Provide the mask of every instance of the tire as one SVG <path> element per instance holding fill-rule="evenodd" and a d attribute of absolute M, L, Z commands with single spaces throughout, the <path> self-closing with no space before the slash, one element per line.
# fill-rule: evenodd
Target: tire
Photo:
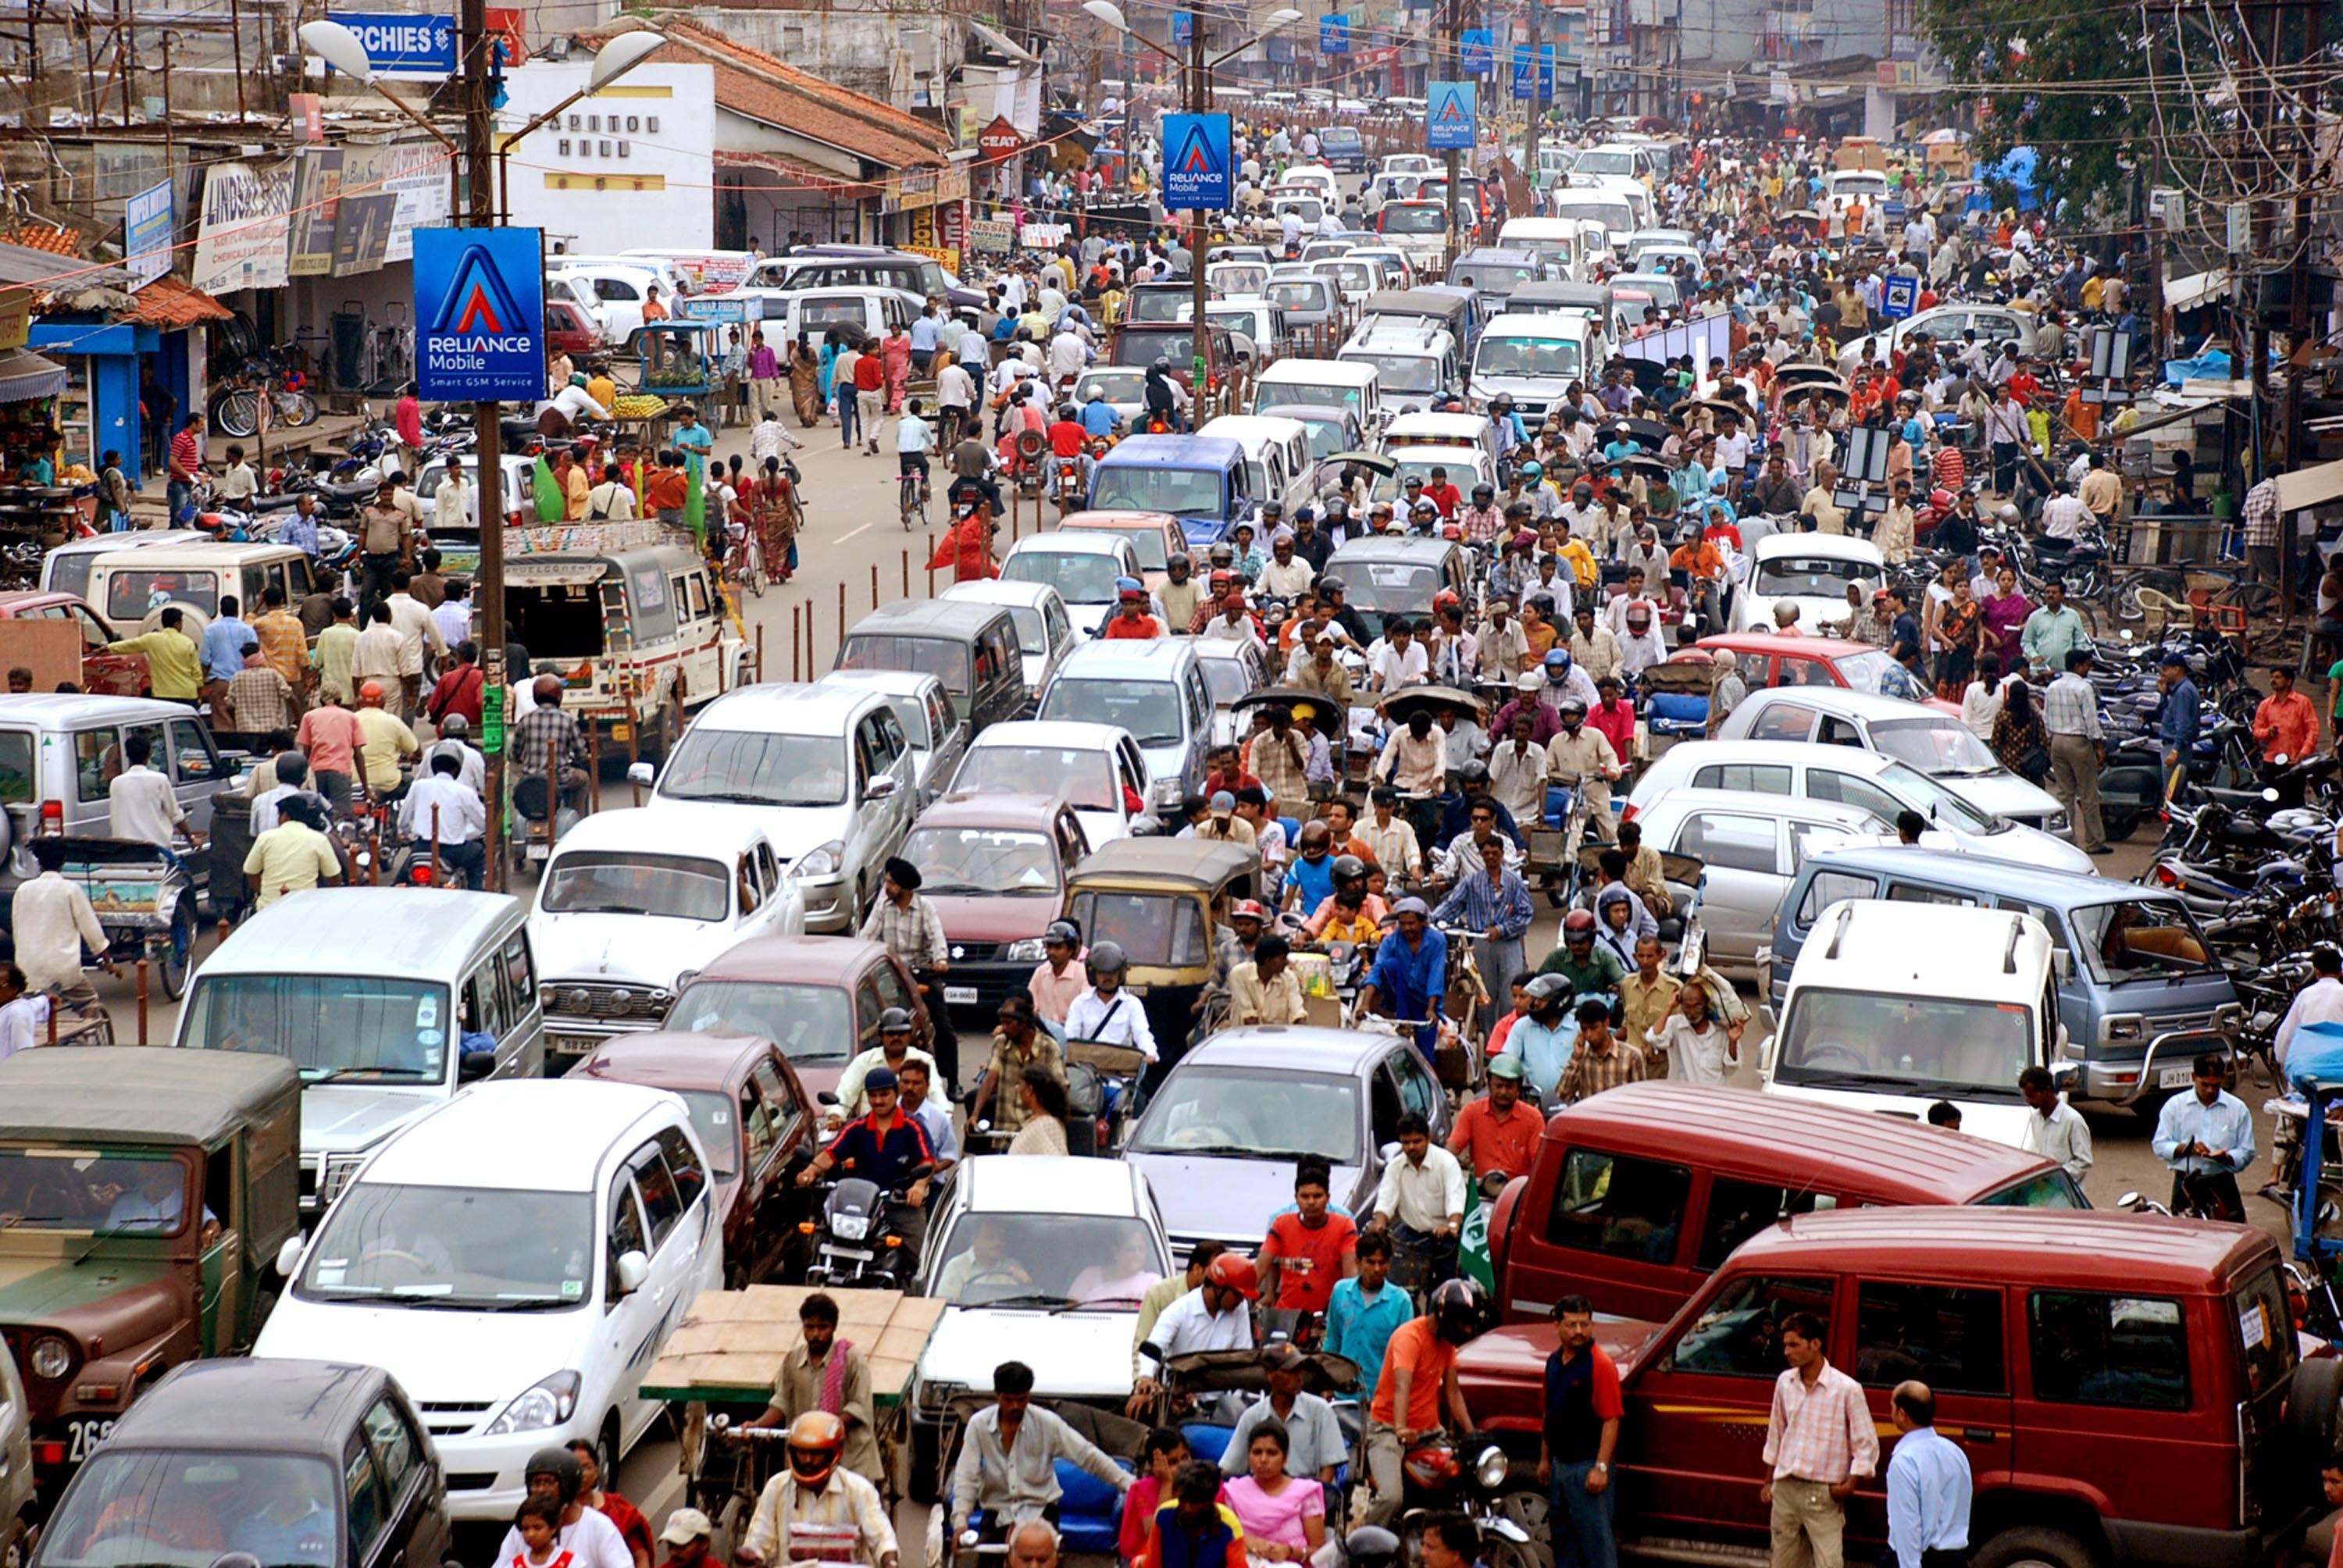
<path fill-rule="evenodd" d="M 305 392 L 277 393 L 276 399 L 276 410 L 281 423 L 289 428 L 302 428 L 316 424 L 321 415 L 314 398 Z"/>
<path fill-rule="evenodd" d="M 1971 1558 L 1971 1568 L 2098 1568 L 2098 1557 L 2085 1543 L 2066 1532 L 2036 1526 L 2017 1526 L 1993 1536 Z"/>
<path fill-rule="evenodd" d="M 176 1002 L 186 991 L 191 964 L 194 936 L 194 920 L 191 910 L 183 903 L 175 911 L 167 944 L 163 950 L 159 966 L 161 986 L 166 999 Z"/>
<path fill-rule="evenodd" d="M 642 759 L 663 766 L 684 729 L 685 720 L 680 692 L 671 689 L 669 696 L 661 707 L 656 729 L 644 730 L 639 750 Z"/>
<path fill-rule="evenodd" d="M 621 1429 L 618 1413 L 614 1408 L 606 1417 L 595 1438 L 598 1462 L 606 1486 L 618 1475 L 621 1457 Z"/>
<path fill-rule="evenodd" d="M 2288 1394 L 2284 1420 L 2286 1452 L 2299 1458 L 2307 1483 L 2323 1457 L 2333 1452 L 2337 1440 L 2338 1399 L 2343 1399 L 2343 1362 L 2330 1359 L 2306 1360 L 2298 1363 Z"/>
<path fill-rule="evenodd" d="M 2143 819 L 2143 814 L 2135 810 L 2109 809 L 2102 806 L 2103 828 L 2107 839 L 2111 843 L 2125 841 L 2130 839 L 2137 830 Z"/>
<path fill-rule="evenodd" d="M 1516 1543 L 1500 1534 L 1493 1533 L 1484 1537 L 1482 1562 L 1487 1568 L 1554 1568 L 1554 1561 L 1552 1552 L 1534 1536 L 1526 1543 Z"/>
<path fill-rule="evenodd" d="M 225 437 L 239 439 L 252 438 L 257 432 L 258 396 L 248 389 L 235 389 L 223 394 L 214 405 L 210 418 Z"/>

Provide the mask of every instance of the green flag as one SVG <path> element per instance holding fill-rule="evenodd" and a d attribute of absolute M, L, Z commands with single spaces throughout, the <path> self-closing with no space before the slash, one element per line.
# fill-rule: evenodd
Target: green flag
<path fill-rule="evenodd" d="M 536 518 L 542 523 L 561 521 L 566 517 L 566 497 L 546 457 L 540 454 L 536 460 L 532 475 Z"/>
<path fill-rule="evenodd" d="M 684 519 L 703 544 L 706 538 L 706 508 L 704 481 L 704 464 L 697 455 L 686 457 L 687 477 L 687 496 Z"/>

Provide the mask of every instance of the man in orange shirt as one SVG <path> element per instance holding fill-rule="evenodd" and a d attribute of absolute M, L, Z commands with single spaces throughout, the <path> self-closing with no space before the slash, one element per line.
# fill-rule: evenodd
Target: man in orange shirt
<path fill-rule="evenodd" d="M 1107 639 L 1155 638 L 1163 635 L 1161 624 L 1150 611 L 1147 593 L 1143 586 L 1131 579 L 1122 579 L 1119 591 L 1118 609 L 1106 624 L 1101 635 Z"/>
<path fill-rule="evenodd" d="M 1258 1257 L 1264 1270 L 1263 1297 L 1276 1307 L 1324 1314 L 1337 1282 L 1356 1273 L 1356 1224 L 1350 1217 L 1331 1211 L 1330 1163 L 1313 1155 L 1297 1161 L 1294 1187 L 1295 1208 L 1273 1220 Z"/>
<path fill-rule="evenodd" d="M 1426 1313 L 1395 1330 L 1387 1344 L 1363 1440 L 1373 1494 L 1362 1522 L 1388 1528 L 1403 1504 L 1403 1461 L 1408 1446 L 1443 1426 L 1461 1434 L 1474 1429 L 1455 1371 L 1458 1349 L 1482 1327 L 1483 1302 L 1479 1285 L 1467 1278 L 1445 1281 L 1430 1294 Z"/>
<path fill-rule="evenodd" d="M 1517 1057 L 1499 1056 L 1489 1062 L 1489 1089 L 1486 1096 L 1468 1102 L 1458 1114 L 1447 1146 L 1469 1165 L 1475 1179 L 1498 1171 L 1509 1176 L 1527 1174 L 1544 1126 L 1544 1118 L 1520 1099 L 1523 1066 Z"/>
<path fill-rule="evenodd" d="M 2317 749 L 2318 724 L 2316 709 L 2310 699 L 2295 689 L 2293 672 L 2281 667 L 2270 672 L 2270 694 L 2257 706 L 2250 730 L 2261 748 L 2264 762 L 2275 765 L 2281 759 L 2298 762 Z"/>
<path fill-rule="evenodd" d="M 660 450 L 657 467 L 650 471 L 645 487 L 645 498 L 653 513 L 663 525 L 679 528 L 685 526 L 685 512 L 688 498 L 688 480 L 679 455 L 671 450 Z"/>

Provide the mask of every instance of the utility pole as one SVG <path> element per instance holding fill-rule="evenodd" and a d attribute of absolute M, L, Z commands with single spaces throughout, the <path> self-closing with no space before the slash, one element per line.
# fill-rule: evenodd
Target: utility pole
<path fill-rule="evenodd" d="M 1543 0 L 1530 0 L 1526 6 L 1528 28 L 1528 45 L 1532 74 L 1532 93 L 1527 100 L 1526 128 L 1523 141 L 1523 173 L 1524 182 L 1531 192 L 1534 207 L 1537 197 L 1538 155 L 1543 106 L 1535 92 L 1543 29 Z M 1493 53 L 1491 84 L 1493 90 L 1497 75 Z"/>
<path fill-rule="evenodd" d="M 1208 236 L 1204 207 L 1200 206 L 1191 208 L 1191 268 L 1192 290 L 1192 395 L 1198 425 L 1209 417 L 1205 412 L 1208 377 L 1207 352 L 1210 344 L 1206 267 Z M 1191 14 L 1187 95 L 1190 112 L 1202 115 L 1210 112 L 1211 92 L 1204 42 L 1205 13 L 1200 8 Z M 1167 146 L 1165 156 L 1166 180 L 1168 185 L 1172 153 Z M 1234 169 L 1226 172 L 1232 193 L 1234 186 Z M 1233 163 L 1235 155 L 1232 136 L 1228 154 Z"/>
<path fill-rule="evenodd" d="M 1433 71 L 1439 79 L 1453 82 L 1461 78 L 1458 42 L 1458 12 L 1463 0 L 1442 0 L 1440 35 L 1433 52 Z M 1459 252 L 1460 152 L 1452 146 L 1445 151 L 1447 246 L 1444 263 L 1452 266 Z M 1474 137 L 1477 144 L 1477 115 Z"/>
<path fill-rule="evenodd" d="M 493 803 L 488 814 L 486 887 L 504 890 L 507 861 L 503 840 L 506 760 L 507 625 L 502 535 L 505 517 L 501 457 L 500 403 L 488 399 L 474 404 L 481 528 L 475 600 L 480 609 L 484 689 L 483 744 L 488 799 Z M 460 0 L 459 43 L 463 55 L 465 133 L 463 166 L 468 186 L 466 223 L 470 227 L 495 227 L 493 166 L 495 137 L 491 80 L 494 44 L 486 22 L 486 0 Z M 548 799 L 548 810 L 558 810 L 558 798 Z"/>

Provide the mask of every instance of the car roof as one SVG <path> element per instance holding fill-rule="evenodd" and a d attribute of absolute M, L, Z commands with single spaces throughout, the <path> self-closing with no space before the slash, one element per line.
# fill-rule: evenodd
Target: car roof
<path fill-rule="evenodd" d="M 737 689 L 719 697 L 700 710 L 692 721 L 694 726 L 732 731 L 828 735 L 843 733 L 869 707 L 885 702 L 880 693 L 819 684 L 761 683 Z"/>
<path fill-rule="evenodd" d="M 1081 531 L 1088 529 L 1120 533 L 1135 528 L 1159 528 L 1167 525 L 1177 526 L 1177 519 L 1172 514 L 1152 510 L 1124 508 L 1103 508 L 1081 511 L 1060 519 L 1057 531 Z"/>
<path fill-rule="evenodd" d="M 243 1124 L 255 1110 L 297 1091 L 298 1073 L 285 1058 L 257 1053 L 107 1046 L 20 1050 L 0 1062 L 0 1135 L 18 1139 L 116 1139 L 127 1142 L 207 1144 Z"/>
<path fill-rule="evenodd" d="M 1218 417 L 1210 421 L 1202 434 L 1208 437 L 1226 438 L 1244 447 L 1257 442 L 1282 441 L 1306 437 L 1307 432 L 1296 420 L 1281 414 L 1254 415 L 1231 414 Z"/>
<path fill-rule="evenodd" d="M 1000 607 L 970 600 L 953 600 L 940 598 L 900 598 L 887 602 L 868 612 L 849 629 L 848 639 L 861 632 L 888 635 L 911 635 L 940 632 L 960 637 L 979 633 L 1000 619 L 1003 613 Z"/>
<path fill-rule="evenodd" d="M 1582 1101 L 1550 1118 L 1543 1139 L 1550 1144 L 1636 1148 L 1716 1163 L 1733 1156 L 1789 1187 L 1826 1186 L 1850 1167 L 1860 1168 L 1877 1200 L 1913 1205 L 1974 1201 L 2022 1178 L 2056 1169 L 2046 1158 L 1979 1138 L 1954 1134 L 1914 1121 L 1790 1097 L 1763 1095 L 1751 1090 L 1662 1081 L 1629 1084 Z M 2024 1211 L 1995 1208 L 1996 1216 Z"/>
<path fill-rule="evenodd" d="M 140 1394 L 106 1439 L 110 1448 L 192 1451 L 314 1453 L 339 1463 L 347 1436 L 394 1379 L 375 1366 L 307 1360 L 235 1357 L 187 1361 Z M 222 1412 L 233 1409 L 235 1420 L 222 1421 Z"/>
<path fill-rule="evenodd" d="M 1697 809 L 1745 811 L 1753 815 L 1824 825 L 1842 825 L 1853 829 L 1875 827 L 1878 819 L 1866 809 L 1849 804 L 1762 791 L 1687 787 L 1665 789 L 1646 806 L 1638 806 L 1638 819 L 1646 819 L 1668 808 L 1685 814 Z"/>
<path fill-rule="evenodd" d="M 29 693 L 20 695 L 0 694 L 0 721 L 25 719 L 45 727 L 64 728 L 93 722 L 156 721 L 170 718 L 188 719 L 192 713 L 184 704 L 152 699 L 100 696 L 76 693 Z"/>
<path fill-rule="evenodd" d="M 669 1090 L 724 1090 L 744 1081 L 757 1061 L 769 1060 L 776 1048 L 772 1040 L 752 1034 L 659 1030 L 613 1036 L 598 1042 L 591 1055 L 573 1073 L 585 1079 Z"/>
<path fill-rule="evenodd" d="M 663 1114 L 684 1115 L 667 1092 L 636 1085 L 568 1079 L 524 1079 L 478 1082 L 401 1130 L 374 1155 L 360 1179 L 371 1184 L 496 1187 L 521 1191 L 593 1192 L 610 1146 Z M 558 1139 L 515 1139 L 512 1131 L 518 1127 L 558 1128 Z"/>
<path fill-rule="evenodd" d="M 1212 841 L 1156 838 L 1129 838 L 1111 841 L 1093 849 L 1078 866 L 1072 879 L 1077 882 L 1132 879 L 1161 881 L 1186 887 L 1216 887 L 1231 878 L 1258 866 L 1258 856 L 1242 845 Z"/>
<path fill-rule="evenodd" d="M 1346 539 L 1329 558 L 1328 573 L 1335 570 L 1339 562 L 1369 561 L 1438 563 L 1458 548 L 1452 542 L 1444 539 L 1373 535 Z M 1425 447 L 1415 450 L 1435 454 L 1447 448 Z"/>
<path fill-rule="evenodd" d="M 0 591 L 0 617 L 14 617 L 25 611 L 57 604 L 75 604 L 82 602 L 78 595 L 61 589 L 23 589 Z"/>
<path fill-rule="evenodd" d="M 942 682 L 934 675 L 924 671 L 892 669 L 836 669 L 825 673 L 817 683 L 868 689 L 890 696 L 926 696 L 931 689 L 941 690 Z"/>
<path fill-rule="evenodd" d="M 884 945 L 854 936 L 817 938 L 770 936 L 753 938 L 729 948 L 703 966 L 695 979 L 826 985 L 841 989 L 850 988 L 860 975 L 888 960 Z"/>
<path fill-rule="evenodd" d="M 1394 1044 L 1394 1037 L 1328 1028 L 1274 1025 L 1249 1025 L 1224 1029 L 1186 1052 L 1182 1063 L 1282 1069 L 1347 1076 L 1386 1055 Z"/>
<path fill-rule="evenodd" d="M 1356 425 L 1360 423 L 1357 411 L 1341 405 L 1293 404 L 1275 404 L 1276 417 L 1305 423 L 1316 420 Z"/>
<path fill-rule="evenodd" d="M 949 598 L 963 598 L 978 602 L 1040 608 L 1050 600 L 1060 597 L 1055 585 L 1002 578 L 984 578 L 950 585 L 940 597 Z M 883 672 L 852 672 L 872 676 Z"/>
<path fill-rule="evenodd" d="M 1977 906 L 1891 900 L 1848 899 L 1834 901 L 1799 951 L 1792 978 L 1793 986 L 1813 984 L 1833 974 L 1860 976 L 1863 983 L 1899 991 L 1904 984 L 1926 988 L 1912 994 L 2007 998 L 2013 979 L 2034 973 L 2048 965 L 2051 942 L 2041 921 L 2022 911 Z M 2022 970 L 2016 960 L 2021 947 L 2029 954 L 2029 964 Z"/>
<path fill-rule="evenodd" d="M 1012 746 L 1110 751 L 1129 733 L 1120 727 L 1084 721 L 1031 719 L 1001 721 L 989 726 L 971 740 L 970 749 Z"/>
<path fill-rule="evenodd" d="M 612 807 L 588 814 L 563 831 L 552 853 L 557 860 L 577 852 L 669 854 L 692 858 L 721 859 L 742 851 L 765 837 L 761 829 L 738 813 L 710 812 L 694 819 L 684 832 L 670 811 L 636 807 Z"/>
<path fill-rule="evenodd" d="M 1057 530 L 1028 536 L 1012 543 L 1008 555 L 1059 554 L 1120 557 L 1128 541 L 1126 536 L 1112 530 Z"/>
<path fill-rule="evenodd" d="M 1056 824 L 1063 801 L 1061 796 L 1045 793 L 997 793 L 955 792 L 943 795 L 920 812 L 912 824 L 913 831 L 920 828 L 969 828 L 1046 833 Z"/>
<path fill-rule="evenodd" d="M 1896 1271 L 1946 1271 L 1964 1279 L 2018 1282 L 2032 1287 L 2107 1291 L 2224 1292 L 2243 1272 L 2275 1256 L 2275 1243 L 2257 1227 L 2103 1211 L 2053 1211 L 1999 1205 L 1845 1209 L 1798 1217 L 1758 1231 L 1734 1254 L 1733 1267 L 1769 1271 L 1802 1268 L 1878 1268 L 1884 1252 L 1891 1254 Z M 1954 1141 L 1978 1143 L 1984 1141 L 1938 1133 Z"/>
<path fill-rule="evenodd" d="M 195 979 L 226 974 L 302 972 L 420 977 L 446 968 L 449 955 L 468 948 L 522 914 L 521 901 L 509 895 L 443 888 L 319 887 L 301 900 L 283 900 L 252 916 L 204 960 Z"/>
<path fill-rule="evenodd" d="M 1681 741 L 1671 747 L 1665 755 L 1671 759 L 1680 754 L 1688 763 L 1776 761 L 1794 766 L 1841 762 L 1853 771 L 1873 773 L 1901 764 L 1901 759 L 1862 748 L 1817 742 L 1750 739 L 1704 739 Z"/>
<path fill-rule="evenodd" d="M 1856 560 L 1875 566 L 1883 560 L 1878 547 L 1870 541 L 1849 536 L 1798 532 L 1772 534 L 1755 541 L 1750 549 L 1759 560 L 1784 555 Z"/>
<path fill-rule="evenodd" d="M 1866 720 L 1885 721 L 1925 717 L 1943 724 L 1959 725 L 1959 719 L 1942 710 L 1898 698 L 1841 687 L 1801 686 L 1790 688 L 1766 688 L 1749 694 L 1747 700 L 1762 708 L 1791 702 L 1801 702 L 1824 712 Z"/>
<path fill-rule="evenodd" d="M 1086 675 L 1115 670 L 1139 676 L 1170 676 L 1182 658 L 1193 658 L 1194 653 L 1185 638 L 1147 638 L 1094 639 L 1078 644 L 1070 652 L 1057 674 L 1061 677 L 1079 671 Z"/>
<path fill-rule="evenodd" d="M 2090 873 L 2029 865 L 1918 847 L 1845 846 L 1817 850 L 1806 856 L 1806 863 L 1825 862 L 1830 869 L 1892 875 L 1906 872 L 1979 893 L 2019 897 L 2047 907 L 2077 908 L 2117 901 L 2152 900 L 2167 904 L 2179 902 L 2177 895 L 2159 887 L 2123 881 Z"/>
<path fill-rule="evenodd" d="M 1787 636 L 1775 632 L 1720 633 L 1701 638 L 1694 647 L 1715 649 L 1720 647 L 1742 653 L 1769 653 L 1791 656 L 1805 654 L 1826 659 L 1848 658 L 1878 650 L 1867 644 L 1848 639 L 1807 635 Z M 1801 539 L 1820 537 L 1815 535 L 1800 535 Z"/>
<path fill-rule="evenodd" d="M 1363 384 L 1379 373 L 1374 366 L 1334 359 L 1289 357 L 1281 359 L 1265 368 L 1255 380 L 1274 383 L 1319 381 L 1322 382 Z"/>
<path fill-rule="evenodd" d="M 962 1199 L 971 1211 L 980 1213 L 1041 1213 L 1138 1219 L 1147 1214 L 1145 1175 L 1136 1164 L 1082 1157 L 987 1155 L 967 1159 L 958 1167 L 956 1179 Z"/>
<path fill-rule="evenodd" d="M 1192 467 L 1203 463 L 1216 464 L 1242 459 L 1242 446 L 1230 437 L 1198 435 L 1141 434 L 1128 437 L 1109 452 L 1104 461 L 1109 464 Z"/>

